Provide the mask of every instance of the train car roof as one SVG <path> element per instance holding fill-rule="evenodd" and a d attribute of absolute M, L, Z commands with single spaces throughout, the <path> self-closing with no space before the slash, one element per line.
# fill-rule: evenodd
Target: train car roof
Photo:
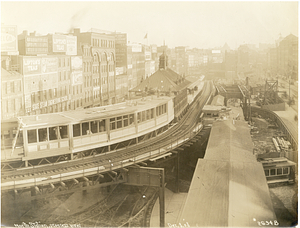
<path fill-rule="evenodd" d="M 230 111 L 231 109 L 225 106 L 215 105 L 204 105 L 203 109 L 202 110 L 203 112 L 207 112 L 220 111 Z"/>
<path fill-rule="evenodd" d="M 204 158 L 212 160 L 234 161 L 245 162 L 257 162 L 256 158 L 253 154 L 253 150 L 254 148 L 249 129 L 248 124 L 243 121 L 234 121 L 229 119 L 227 120 L 214 122 L 212 128 Z"/>
<path fill-rule="evenodd" d="M 120 103 L 113 105 L 89 108 L 87 109 L 73 110 L 57 113 L 53 113 L 43 114 L 31 116 L 24 116 L 20 117 L 20 118 L 24 127 L 37 127 L 45 125 L 62 125 L 70 123 L 75 123 L 80 122 L 85 120 L 102 119 L 106 119 L 111 117 L 115 117 L 132 113 L 139 110 L 143 111 L 157 106 L 163 104 L 173 98 L 171 97 L 163 96 L 159 97 L 154 96 L 150 97 L 147 97 L 140 99 L 131 100 L 126 102 Z"/>
<path fill-rule="evenodd" d="M 245 121 L 238 121 L 226 120 L 224 121 L 214 122 L 212 128 L 204 159 L 199 159 L 193 177 L 185 204 L 178 219 L 177 224 L 181 223 L 182 225 L 187 223 L 192 227 L 258 227 L 260 221 L 270 221 L 274 222 L 276 218 L 267 183 L 262 164 L 258 162 L 253 154 L 253 146 L 248 125 Z"/>

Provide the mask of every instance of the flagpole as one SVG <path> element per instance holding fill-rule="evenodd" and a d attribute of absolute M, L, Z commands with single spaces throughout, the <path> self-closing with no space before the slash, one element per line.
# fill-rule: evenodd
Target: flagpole
<path fill-rule="evenodd" d="M 144 39 L 147 39 L 147 47 L 148 45 L 148 31 L 144 37 Z"/>

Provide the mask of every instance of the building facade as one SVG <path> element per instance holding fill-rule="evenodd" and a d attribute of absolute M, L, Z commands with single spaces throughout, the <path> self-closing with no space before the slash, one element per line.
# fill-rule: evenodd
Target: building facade
<path fill-rule="evenodd" d="M 116 66 L 115 51 L 115 38 L 114 34 L 106 34 L 101 32 L 94 29 L 89 32 L 80 33 L 80 29 L 75 29 L 74 34 L 77 38 L 78 43 L 77 47 L 83 57 L 83 64 L 84 74 L 83 74 L 85 101 L 83 105 L 85 107 L 100 106 L 105 105 L 112 104 L 116 103 L 116 75 L 115 70 Z"/>
<path fill-rule="evenodd" d="M 279 73 L 287 78 L 290 78 L 296 81 L 298 80 L 298 37 L 295 36 L 291 34 L 289 35 L 279 42 L 278 51 L 278 61 Z"/>
<path fill-rule="evenodd" d="M 1 68 L 1 118 L 4 119 L 8 119 L 22 115 L 24 115 L 23 96 L 23 84 L 22 75 L 15 71 L 10 71 L 6 70 L 3 68 Z"/>

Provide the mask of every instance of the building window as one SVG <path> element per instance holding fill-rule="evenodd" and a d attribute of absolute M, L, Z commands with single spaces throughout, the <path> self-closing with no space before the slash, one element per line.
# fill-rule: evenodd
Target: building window
<path fill-rule="evenodd" d="M 4 106 L 3 111 L 6 113 L 8 113 L 8 100 L 7 100 L 3 102 Z"/>
<path fill-rule="evenodd" d="M 15 110 L 15 99 L 12 99 L 11 102 L 11 112 L 14 112 Z"/>
<path fill-rule="evenodd" d="M 34 103 L 35 103 L 35 94 L 33 92 L 31 95 L 31 102 Z"/>
<path fill-rule="evenodd" d="M 21 86 L 21 81 L 17 81 L 17 89 L 18 91 L 16 92 L 21 92 L 22 91 Z"/>
<path fill-rule="evenodd" d="M 49 99 L 52 99 L 53 97 L 53 93 L 52 89 L 49 89 L 48 92 L 49 95 Z"/>
<path fill-rule="evenodd" d="M 2 93 L 7 94 L 7 83 L 5 82 L 3 82 L 3 87 L 2 85 L 3 91 L 4 92 Z"/>
<path fill-rule="evenodd" d="M 36 103 L 40 102 L 40 94 L 41 93 L 37 92 L 35 94 L 35 101 Z"/>
<path fill-rule="evenodd" d="M 47 91 L 45 90 L 43 90 L 43 98 L 42 96 L 43 101 L 46 101 L 47 99 Z"/>
<path fill-rule="evenodd" d="M 11 81 L 10 88 L 11 86 L 10 90 L 11 88 L 11 93 L 15 93 L 14 81 L 12 83 Z"/>

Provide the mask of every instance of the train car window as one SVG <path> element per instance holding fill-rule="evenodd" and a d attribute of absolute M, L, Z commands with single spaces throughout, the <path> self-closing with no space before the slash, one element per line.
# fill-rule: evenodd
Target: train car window
<path fill-rule="evenodd" d="M 89 127 L 89 122 L 85 122 L 83 123 L 82 124 L 82 135 L 89 135 L 91 133 Z"/>
<path fill-rule="evenodd" d="M 60 138 L 63 139 L 68 138 L 68 126 L 59 126 L 59 128 Z"/>
<path fill-rule="evenodd" d="M 141 121 L 141 113 L 139 111 L 137 114 L 137 122 L 140 123 Z"/>
<path fill-rule="evenodd" d="M 130 114 L 129 117 L 129 123 L 130 125 L 134 123 L 134 114 Z"/>
<path fill-rule="evenodd" d="M 91 121 L 91 132 L 94 133 L 98 133 L 98 122 L 100 121 Z"/>
<path fill-rule="evenodd" d="M 284 169 L 283 167 L 283 174 L 289 174 L 289 167 L 285 167 Z"/>
<path fill-rule="evenodd" d="M 218 117 L 220 115 L 217 113 L 213 113 L 212 116 L 214 117 Z"/>
<path fill-rule="evenodd" d="M 160 108 L 156 107 L 156 116 L 159 116 L 159 109 Z"/>
<path fill-rule="evenodd" d="M 43 142 L 48 140 L 47 129 L 48 128 L 41 128 L 43 129 L 38 129 L 38 134 L 39 142 Z"/>
<path fill-rule="evenodd" d="M 151 110 L 150 109 L 146 111 L 146 118 L 147 120 L 151 119 Z"/>
<path fill-rule="evenodd" d="M 110 118 L 110 130 L 112 130 L 116 129 L 116 127 L 115 118 Z"/>
<path fill-rule="evenodd" d="M 73 137 L 77 137 L 80 136 L 80 124 L 73 124 Z"/>
<path fill-rule="evenodd" d="M 64 139 L 68 138 L 68 126 L 59 126 L 59 132 L 60 138 Z"/>
<path fill-rule="evenodd" d="M 142 121 L 143 123 L 146 119 L 146 111 L 143 111 L 142 114 Z"/>
<path fill-rule="evenodd" d="M 276 169 L 272 169 L 271 168 L 270 173 L 271 176 L 276 175 Z"/>
<path fill-rule="evenodd" d="M 99 123 L 99 132 L 103 132 L 106 131 L 106 120 L 101 120 Z"/>
<path fill-rule="evenodd" d="M 265 174 L 265 176 L 269 176 L 269 170 L 264 170 Z"/>
<path fill-rule="evenodd" d="M 122 128 L 122 115 L 121 117 L 117 117 L 117 129 Z"/>
<path fill-rule="evenodd" d="M 58 138 L 58 127 L 50 127 L 49 130 L 49 138 L 50 142 L 52 140 L 57 140 Z"/>
<path fill-rule="evenodd" d="M 155 118 L 154 117 L 154 108 L 152 108 L 151 111 L 150 116 L 151 114 L 151 119 Z"/>
<path fill-rule="evenodd" d="M 282 168 L 278 168 L 277 171 L 277 175 L 282 175 Z"/>
<path fill-rule="evenodd" d="M 28 130 L 27 133 L 28 139 L 28 143 L 36 143 L 37 141 L 37 133 L 36 129 L 32 130 Z"/>
<path fill-rule="evenodd" d="M 124 115 L 126 116 L 123 116 L 123 126 L 126 127 L 128 126 L 128 115 Z"/>

